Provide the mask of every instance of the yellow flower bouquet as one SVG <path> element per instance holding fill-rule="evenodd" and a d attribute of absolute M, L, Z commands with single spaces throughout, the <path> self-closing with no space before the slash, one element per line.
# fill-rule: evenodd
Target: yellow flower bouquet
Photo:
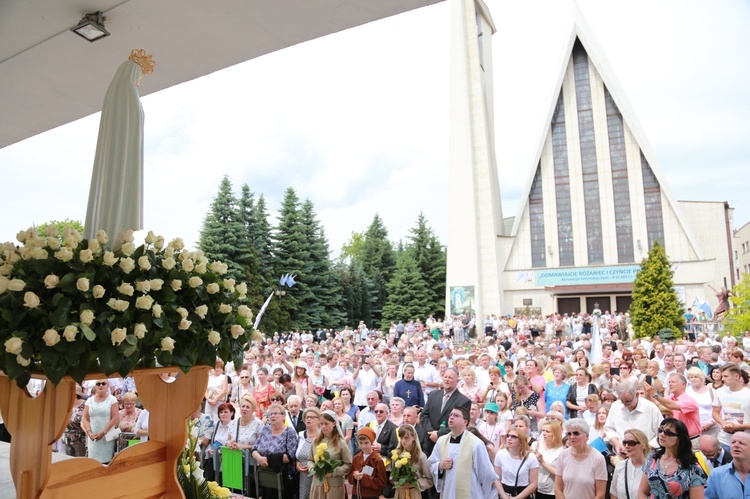
<path fill-rule="evenodd" d="M 420 499 L 421 495 L 416 474 L 416 469 L 411 460 L 412 456 L 410 452 L 404 451 L 400 453 L 395 449 L 391 455 L 392 464 L 391 475 L 390 479 L 394 486 L 395 490 L 394 499 Z"/>
<path fill-rule="evenodd" d="M 327 449 L 328 447 L 326 443 L 322 442 L 316 447 L 314 455 L 314 465 L 310 472 L 310 474 L 315 476 L 323 485 L 323 490 L 327 493 L 330 488 L 327 478 L 327 475 L 333 473 L 334 470 L 343 464 L 341 460 L 332 459 Z"/>

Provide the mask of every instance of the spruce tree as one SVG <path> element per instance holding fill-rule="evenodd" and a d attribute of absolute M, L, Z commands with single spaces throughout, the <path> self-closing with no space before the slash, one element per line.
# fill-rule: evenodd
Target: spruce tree
<path fill-rule="evenodd" d="M 662 330 L 669 329 L 677 336 L 684 326 L 684 310 L 674 289 L 673 277 L 674 273 L 667 257 L 665 248 L 655 240 L 653 246 L 647 257 L 643 261 L 634 281 L 632 294 L 633 300 L 630 309 L 631 318 L 636 337 L 655 336 Z"/>
<path fill-rule="evenodd" d="M 405 321 L 420 318 L 425 318 L 430 305 L 430 291 L 419 270 L 412 252 L 406 251 L 399 260 L 395 271 L 387 286 L 388 298 L 382 313 L 384 323 L 401 320 Z"/>
<path fill-rule="evenodd" d="M 255 208 L 254 195 L 247 184 L 243 184 L 241 192 L 241 195 L 238 201 L 238 214 L 244 228 L 245 234 L 243 266 L 248 289 L 249 306 L 256 312 L 260 309 L 265 298 L 263 291 L 267 284 L 266 276 L 264 276 L 261 267 L 260 258 L 252 239 L 254 231 L 255 218 L 253 212 Z"/>
<path fill-rule="evenodd" d="M 344 317 L 339 325 L 345 324 L 354 327 L 358 325 L 360 321 L 364 321 L 366 325 L 372 323 L 372 316 L 370 310 L 370 284 L 368 278 L 357 261 L 351 260 L 347 263 L 341 260 L 335 264 L 334 268 L 341 291 L 341 298 L 342 302 L 341 309 L 344 313 Z"/>
<path fill-rule="evenodd" d="M 275 319 L 275 330 L 286 331 L 309 326 L 309 317 L 307 311 L 299 304 L 308 303 L 312 300 L 308 282 L 310 268 L 306 234 L 301 222 L 301 215 L 299 205 L 299 199 L 294 189 L 288 188 L 285 193 L 279 215 L 278 225 L 272 233 L 272 238 L 275 276 L 280 276 L 287 273 L 296 274 L 296 285 L 290 290 L 286 288 L 284 297 L 277 301 L 278 307 Z"/>
<path fill-rule="evenodd" d="M 209 260 L 218 260 L 224 262 L 228 267 L 227 276 L 239 280 L 244 279 L 244 271 L 243 266 L 247 258 L 246 250 L 247 240 L 241 218 L 237 210 L 237 202 L 232 193 L 232 186 L 226 174 L 220 183 L 219 190 L 210 207 L 203 224 L 199 239 L 199 247 Z"/>
<path fill-rule="evenodd" d="M 373 220 L 365 233 L 361 248 L 360 261 L 362 269 L 368 277 L 373 286 L 371 308 L 373 315 L 373 327 L 380 327 L 382 320 L 382 309 L 387 299 L 387 284 L 394 272 L 396 261 L 392 245 L 388 238 L 388 231 L 379 215 L 375 214 Z"/>
<path fill-rule="evenodd" d="M 424 216 L 420 211 L 416 227 L 411 230 L 410 242 L 408 250 L 412 255 L 416 263 L 418 270 L 428 289 L 428 304 L 422 315 L 436 314 L 444 310 L 445 303 L 446 270 L 447 262 L 446 253 L 431 228 L 428 227 Z"/>

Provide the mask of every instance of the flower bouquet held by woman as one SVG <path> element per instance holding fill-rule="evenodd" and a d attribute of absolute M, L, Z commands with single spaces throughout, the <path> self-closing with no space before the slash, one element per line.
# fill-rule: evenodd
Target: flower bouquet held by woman
<path fill-rule="evenodd" d="M 331 411 L 326 411 L 321 414 L 320 425 L 321 431 L 313 443 L 314 451 L 312 458 L 308 463 L 309 473 L 314 476 L 309 499 L 343 499 L 345 494 L 344 480 L 350 469 L 352 462 L 352 458 L 349 447 L 343 439 L 336 415 Z"/>
<path fill-rule="evenodd" d="M 422 453 L 416 432 L 413 426 L 406 424 L 397 429 L 400 440 L 398 447 L 393 451 L 391 456 L 393 465 L 390 478 L 395 490 L 394 499 L 421 499 L 421 491 L 429 489 L 433 484 L 427 457 Z"/>

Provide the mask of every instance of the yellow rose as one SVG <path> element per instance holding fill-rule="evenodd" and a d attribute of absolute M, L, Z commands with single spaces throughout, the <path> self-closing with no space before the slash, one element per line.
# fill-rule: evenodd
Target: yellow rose
<path fill-rule="evenodd" d="M 406 451 L 401 454 L 401 457 L 407 459 L 407 460 L 411 458 L 411 454 L 407 451 Z"/>
<path fill-rule="evenodd" d="M 400 462 L 402 466 L 404 466 L 408 464 L 408 460 L 405 458 L 403 458 L 398 461 Z"/>
<path fill-rule="evenodd" d="M 394 465 L 397 468 L 401 468 L 402 466 L 402 464 L 400 460 L 398 461 L 396 461 Z"/>
<path fill-rule="evenodd" d="M 324 441 L 323 443 L 319 444 L 318 449 L 321 449 L 326 450 L 328 446 L 327 445 Z"/>
<path fill-rule="evenodd" d="M 399 457 L 398 452 L 397 450 L 393 450 L 392 453 L 391 458 L 392 456 L 392 460 L 397 460 Z"/>

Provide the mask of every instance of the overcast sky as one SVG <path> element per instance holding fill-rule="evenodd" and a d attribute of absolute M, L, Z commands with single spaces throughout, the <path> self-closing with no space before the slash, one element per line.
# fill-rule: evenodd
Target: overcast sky
<path fill-rule="evenodd" d="M 180 236 L 193 246 L 222 176 L 228 174 L 237 193 L 244 182 L 257 194 L 264 194 L 271 214 L 277 213 L 285 189 L 290 186 L 314 203 L 335 256 L 352 231 L 363 231 L 378 211 L 395 241 L 406 236 L 421 210 L 442 241 L 447 242 L 447 217 L 449 105 L 449 32 L 448 3 L 441 3 L 286 49 L 142 98 L 145 115 L 145 227 L 170 238 Z M 645 131 L 673 193 L 680 200 L 729 201 L 735 210 L 734 227 L 750 222 L 750 119 L 750 3 L 738 0 L 610 0 L 579 0 L 579 4 Z M 537 142 L 548 126 L 545 120 L 562 63 L 572 2 L 559 0 L 509 1 L 486 0 L 498 31 L 493 38 L 498 169 L 505 217 L 516 215 L 529 170 L 535 166 Z M 12 240 L 18 230 L 53 219 L 84 219 L 99 119 L 96 114 L 0 150 L 4 212 L 0 220 L 0 241 Z"/>

